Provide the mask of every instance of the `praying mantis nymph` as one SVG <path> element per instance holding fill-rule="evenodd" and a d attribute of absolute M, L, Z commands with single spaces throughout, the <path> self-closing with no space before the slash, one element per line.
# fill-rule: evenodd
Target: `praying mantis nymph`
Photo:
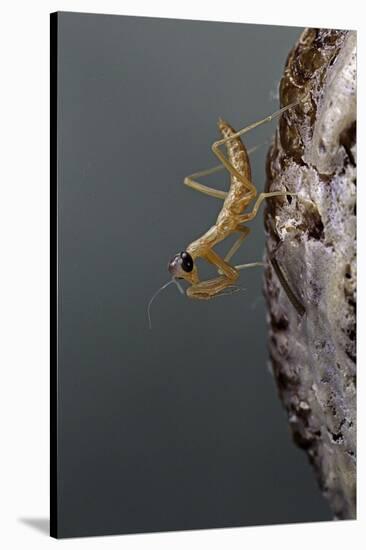
<path fill-rule="evenodd" d="M 257 190 L 251 179 L 251 170 L 248 152 L 240 137 L 245 133 L 265 123 L 270 121 L 299 104 L 297 100 L 263 119 L 236 132 L 226 121 L 219 119 L 218 126 L 223 138 L 214 142 L 211 147 L 213 152 L 221 162 L 219 166 L 192 174 L 184 179 L 184 183 L 193 189 L 224 201 L 222 208 L 214 224 L 200 237 L 188 245 L 185 250 L 178 253 L 169 261 L 168 269 L 173 279 L 156 292 L 149 303 L 148 312 L 150 322 L 149 308 L 157 293 L 174 281 L 184 293 L 177 280 L 182 278 L 190 284 L 185 293 L 190 298 L 208 300 L 220 295 L 227 289 L 234 288 L 234 283 L 239 277 L 240 270 L 251 267 L 264 265 L 260 262 L 233 266 L 229 262 L 250 232 L 249 228 L 244 224 L 254 219 L 258 212 L 260 206 L 264 200 L 276 197 L 295 196 L 296 192 L 278 191 L 257 194 Z M 194 179 L 212 174 L 225 167 L 230 175 L 230 187 L 228 191 L 219 190 L 203 185 Z M 200 280 L 196 263 L 197 258 L 202 258 L 217 268 L 219 276 L 205 281 Z M 223 259 L 212 248 L 231 235 L 236 233 L 240 234 Z M 252 210 L 246 214 L 243 210 L 257 197 Z M 227 158 L 220 149 L 221 145 L 226 145 Z"/>

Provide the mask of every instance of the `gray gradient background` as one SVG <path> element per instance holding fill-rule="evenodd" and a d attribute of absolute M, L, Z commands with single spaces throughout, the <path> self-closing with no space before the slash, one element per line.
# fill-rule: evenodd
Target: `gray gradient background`
<path fill-rule="evenodd" d="M 246 291 L 207 302 L 186 300 L 171 285 L 152 306 L 153 330 L 148 330 L 146 304 L 156 289 L 169 279 L 165 268 L 170 257 L 209 227 L 218 213 L 221 202 L 182 186 L 184 175 L 216 164 L 209 145 L 217 138 L 216 120 L 222 116 L 238 129 L 278 109 L 278 101 L 274 97 L 287 54 L 302 29 L 265 26 L 63 13 L 59 14 L 58 170 L 59 238 L 58 495 L 59 536 L 70 536 L 281 523 L 331 519 L 330 512 L 320 493 L 306 456 L 294 446 L 267 362 L 265 312 L 260 268 L 243 272 L 240 283 Z M 253 232 L 235 258 L 240 263 L 261 260 L 264 241 L 262 214 L 251 225 Z M 259 189 L 264 187 L 266 145 L 252 155 L 253 177 Z M 274 124 L 266 125 L 247 136 L 249 148 L 272 138 Z M 210 184 L 225 188 L 229 180 L 224 173 L 213 176 Z M 204 266 L 204 275 L 214 275 Z"/>

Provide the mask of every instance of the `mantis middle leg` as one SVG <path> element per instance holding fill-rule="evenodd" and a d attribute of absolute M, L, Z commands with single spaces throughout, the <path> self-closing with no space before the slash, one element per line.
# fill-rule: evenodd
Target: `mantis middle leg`
<path fill-rule="evenodd" d="M 228 193 L 226 191 L 218 190 L 200 183 L 196 181 L 196 178 L 204 177 L 212 174 L 222 170 L 226 167 L 223 163 L 214 167 L 200 171 L 194 173 L 190 175 L 185 177 L 184 184 L 193 189 L 207 195 L 224 200 L 227 196 Z M 255 146 L 247 151 L 248 155 L 249 155 L 258 149 L 259 146 Z"/>
<path fill-rule="evenodd" d="M 207 195 L 224 200 L 227 196 L 227 192 L 220 190 L 215 189 L 202 184 L 194 180 L 193 178 L 203 177 L 211 174 L 223 169 L 224 167 L 223 165 L 219 165 L 212 168 L 205 170 L 200 171 L 190 175 L 184 178 L 184 184 L 190 187 L 195 190 Z"/>
<path fill-rule="evenodd" d="M 230 260 L 240 247 L 242 244 L 245 238 L 249 235 L 250 231 L 250 228 L 243 226 L 238 226 L 236 230 L 237 231 L 241 233 L 241 234 L 238 238 L 234 243 L 227 253 L 224 259 L 227 262 L 231 261 Z"/>
<path fill-rule="evenodd" d="M 244 240 L 250 232 L 250 228 L 244 226 L 240 226 L 236 229 L 242 233 L 230 249 L 225 257 L 225 261 L 229 261 L 232 257 L 237 251 L 240 247 Z M 253 263 L 242 264 L 234 266 L 236 270 L 242 270 L 247 268 L 256 267 L 263 267 L 265 264 L 262 262 L 251 262 Z"/>

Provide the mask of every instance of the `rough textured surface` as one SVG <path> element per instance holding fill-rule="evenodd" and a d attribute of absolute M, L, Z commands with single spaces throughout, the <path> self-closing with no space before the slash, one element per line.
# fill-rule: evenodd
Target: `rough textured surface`
<path fill-rule="evenodd" d="M 321 487 L 337 518 L 355 518 L 356 511 L 356 228 L 356 32 L 306 29 L 289 56 L 280 86 L 281 106 L 307 96 L 306 100 L 281 117 L 274 144 L 269 151 L 267 169 L 267 189 L 295 191 L 299 196 L 267 201 L 265 220 L 267 235 L 267 263 L 265 281 L 265 292 L 269 310 L 270 350 L 271 364 L 281 398 L 287 410 L 295 441 L 306 450 L 317 474 Z M 292 291 L 304 306 L 306 313 L 302 316 L 296 311 L 273 268 L 270 258 L 275 258 Z"/>

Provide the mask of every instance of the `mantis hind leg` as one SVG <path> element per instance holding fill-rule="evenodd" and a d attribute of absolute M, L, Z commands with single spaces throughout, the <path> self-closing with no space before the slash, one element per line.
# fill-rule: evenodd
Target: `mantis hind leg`
<path fill-rule="evenodd" d="M 227 196 L 227 192 L 209 187 L 198 182 L 193 178 L 203 177 L 211 174 L 224 168 L 226 168 L 231 175 L 241 181 L 248 192 L 247 196 L 248 202 L 257 195 L 256 189 L 252 182 L 243 174 L 238 171 L 225 156 L 220 149 L 220 146 L 225 144 L 234 139 L 239 138 L 239 136 L 267 122 L 269 122 L 283 113 L 297 105 L 300 102 L 295 102 L 277 111 L 263 119 L 242 129 L 230 136 L 216 141 L 212 145 L 212 151 L 220 161 L 220 165 L 212 168 L 194 173 L 184 179 L 184 184 L 195 190 L 210 196 L 224 200 Z M 247 151 L 248 155 L 257 148 L 255 147 L 251 150 Z"/>
<path fill-rule="evenodd" d="M 248 198 L 257 196 L 256 189 L 252 182 L 237 170 L 226 157 L 220 149 L 220 146 L 226 144 L 230 141 L 238 138 L 242 135 L 259 126 L 272 120 L 288 110 L 296 106 L 300 101 L 290 104 L 277 111 L 263 119 L 252 124 L 236 132 L 230 136 L 214 142 L 211 147 L 213 152 L 231 175 L 241 181 L 248 191 Z"/>
<path fill-rule="evenodd" d="M 251 212 L 244 214 L 239 217 L 240 223 L 248 222 L 255 218 L 258 212 L 260 206 L 262 202 L 266 199 L 279 196 L 296 196 L 297 193 L 278 191 L 267 193 L 261 193 L 258 198 Z"/>

